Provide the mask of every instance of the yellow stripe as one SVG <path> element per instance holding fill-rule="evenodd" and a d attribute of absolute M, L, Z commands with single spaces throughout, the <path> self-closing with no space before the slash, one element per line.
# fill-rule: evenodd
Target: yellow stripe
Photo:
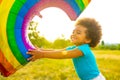
<path fill-rule="evenodd" d="M 6 29 L 7 25 L 6 27 L 7 21 L 7 19 L 10 9 L 12 6 L 15 0 L 2 0 L 1 4 L 0 5 L 0 47 L 2 51 L 4 54 L 4 55 L 8 61 L 14 68 L 18 69 L 19 68 L 23 66 L 17 61 L 17 60 L 12 53 L 10 49 L 7 41 L 7 36 Z"/>
<path fill-rule="evenodd" d="M 85 7 L 89 4 L 88 0 L 83 0 L 83 2 L 85 6 Z"/>

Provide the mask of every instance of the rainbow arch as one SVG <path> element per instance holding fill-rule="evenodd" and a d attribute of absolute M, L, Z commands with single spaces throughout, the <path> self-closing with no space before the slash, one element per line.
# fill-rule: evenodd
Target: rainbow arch
<path fill-rule="evenodd" d="M 39 13 L 41 11 L 46 8 L 51 7 L 57 7 L 61 9 L 66 12 L 70 19 L 72 20 L 76 20 L 77 18 L 81 13 L 87 6 L 90 2 L 90 0 L 1 0 L 0 3 L 0 71 L 4 77 L 5 75 L 6 77 L 12 74 L 22 67 L 26 64 L 28 63 L 27 58 L 28 58 L 31 56 L 25 53 L 29 50 L 27 49 L 33 49 L 34 47 L 28 41 L 26 37 L 26 30 L 28 25 L 32 18 L 36 15 L 41 16 Z"/>

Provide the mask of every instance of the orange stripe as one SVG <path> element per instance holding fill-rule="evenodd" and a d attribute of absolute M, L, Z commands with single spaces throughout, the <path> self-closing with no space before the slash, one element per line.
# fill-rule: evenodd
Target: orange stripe
<path fill-rule="evenodd" d="M 88 2 L 89 4 L 91 0 L 88 0 Z"/>
<path fill-rule="evenodd" d="M 8 70 L 9 75 L 14 73 L 16 70 L 6 59 L 3 54 L 1 50 L 0 51 L 0 63 L 6 70 L 7 72 Z M 8 73 L 3 73 L 6 74 Z"/>
<path fill-rule="evenodd" d="M 0 5 L 2 1 L 3 0 L 0 0 Z"/>

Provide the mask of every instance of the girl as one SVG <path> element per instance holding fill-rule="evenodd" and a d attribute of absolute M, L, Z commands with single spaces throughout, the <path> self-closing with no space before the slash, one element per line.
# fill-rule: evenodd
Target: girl
<path fill-rule="evenodd" d="M 71 36 L 71 40 L 74 45 L 75 46 L 70 46 L 65 49 L 59 50 L 43 50 L 41 49 L 29 50 L 27 53 L 33 56 L 29 58 L 28 59 L 28 60 L 33 61 L 37 59 L 44 58 L 62 59 L 65 59 L 72 58 L 74 66 L 75 66 L 75 69 L 78 75 L 81 80 L 105 80 L 104 76 L 101 73 L 98 68 L 95 57 L 93 53 L 90 48 L 91 47 L 95 47 L 99 42 L 101 38 L 102 33 L 101 31 L 101 27 L 96 20 L 95 20 L 91 18 L 84 18 L 77 20 L 77 21 L 75 25 L 75 29 L 74 29 L 72 34 Z"/>

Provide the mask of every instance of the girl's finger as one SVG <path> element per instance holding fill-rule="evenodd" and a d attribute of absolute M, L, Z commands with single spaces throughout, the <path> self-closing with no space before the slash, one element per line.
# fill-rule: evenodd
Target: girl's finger
<path fill-rule="evenodd" d="M 26 54 L 33 55 L 34 53 L 28 51 Z"/>
<path fill-rule="evenodd" d="M 28 49 L 28 52 L 32 52 L 34 50 Z"/>
<path fill-rule="evenodd" d="M 31 57 L 26 60 L 30 61 L 32 60 L 32 57 Z"/>
<path fill-rule="evenodd" d="M 34 56 L 31 57 L 26 60 L 31 61 L 34 59 Z"/>
<path fill-rule="evenodd" d="M 29 49 L 28 52 L 32 52 L 36 51 L 36 49 Z"/>
<path fill-rule="evenodd" d="M 33 58 L 32 57 L 31 61 L 35 61 L 37 59 Z"/>

